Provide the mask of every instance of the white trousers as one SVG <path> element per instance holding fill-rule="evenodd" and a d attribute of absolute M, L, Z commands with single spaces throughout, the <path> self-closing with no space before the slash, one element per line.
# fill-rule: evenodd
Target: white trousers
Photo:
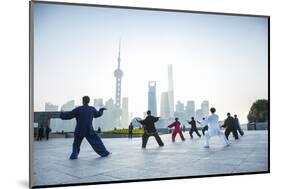
<path fill-rule="evenodd" d="M 224 146 L 225 145 L 229 145 L 230 143 L 226 138 L 224 133 L 221 131 L 218 132 L 218 134 L 214 135 L 209 136 L 211 135 L 208 133 L 208 131 L 205 132 L 204 141 L 204 147 L 209 147 L 209 139 L 214 136 L 219 136 Z"/>

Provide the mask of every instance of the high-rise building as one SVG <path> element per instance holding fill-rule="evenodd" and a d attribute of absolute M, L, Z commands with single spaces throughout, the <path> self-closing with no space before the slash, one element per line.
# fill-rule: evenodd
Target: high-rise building
<path fill-rule="evenodd" d="M 169 109 L 170 117 L 173 117 L 174 115 L 174 95 L 173 80 L 173 71 L 172 66 L 170 63 L 168 66 L 168 91 L 169 105 Z"/>
<path fill-rule="evenodd" d="M 186 116 L 189 121 L 191 118 L 191 117 L 195 117 L 195 102 L 193 101 L 187 101 L 186 107 L 185 112 L 186 110 Z"/>
<path fill-rule="evenodd" d="M 45 110 L 46 112 L 53 111 L 58 111 L 58 105 L 54 105 L 48 102 L 46 103 L 45 104 Z"/>
<path fill-rule="evenodd" d="M 96 122 L 96 125 L 95 123 L 94 127 L 96 130 L 99 126 L 100 127 L 102 131 L 111 130 L 115 127 L 117 127 L 117 124 L 119 124 L 119 121 L 118 116 L 116 119 L 116 113 L 115 113 L 117 108 L 116 107 L 112 98 L 111 98 L 105 102 L 105 106 L 107 109 L 107 110 L 103 112 L 103 116 L 99 117 L 100 121 Z"/>
<path fill-rule="evenodd" d="M 122 107 L 121 106 L 121 80 L 123 76 L 123 72 L 120 67 L 121 62 L 120 51 L 120 40 L 119 42 L 119 46 L 118 57 L 117 62 L 118 60 L 118 65 L 116 70 L 114 71 L 114 75 L 116 79 L 116 86 L 115 103 L 118 108 Z"/>
<path fill-rule="evenodd" d="M 184 103 L 181 103 L 179 100 L 176 105 L 176 112 L 184 112 Z"/>
<path fill-rule="evenodd" d="M 122 111 L 121 122 L 122 128 L 127 128 L 129 124 L 128 121 L 129 123 L 129 118 L 128 103 L 128 99 L 127 97 L 123 97 L 122 102 Z"/>
<path fill-rule="evenodd" d="M 201 103 L 201 107 L 203 115 L 203 117 L 208 117 L 209 113 L 209 102 L 206 100 Z"/>
<path fill-rule="evenodd" d="M 100 109 L 103 105 L 104 107 L 103 100 L 102 98 L 101 98 L 97 98 L 96 100 L 95 98 L 93 104 L 96 109 Z"/>
<path fill-rule="evenodd" d="M 73 100 L 71 100 L 62 105 L 62 110 L 67 111 L 69 111 L 73 110 L 75 105 L 75 101 Z"/>
<path fill-rule="evenodd" d="M 184 110 L 184 103 L 181 103 L 179 100 L 176 105 L 176 108 L 174 114 L 175 117 L 179 118 L 179 120 L 181 123 L 185 123 L 186 121 L 186 114 Z"/>
<path fill-rule="evenodd" d="M 157 116 L 157 107 L 156 92 L 156 81 L 149 81 L 148 86 L 148 110 L 150 110 L 152 115 L 155 116 Z"/>
<path fill-rule="evenodd" d="M 160 111 L 160 117 L 163 118 L 169 118 L 170 116 L 170 110 L 169 101 L 169 97 L 168 92 L 162 92 L 161 95 Z"/>
<path fill-rule="evenodd" d="M 197 109 L 196 112 L 196 120 L 202 120 L 203 116 L 203 112 L 202 109 Z"/>

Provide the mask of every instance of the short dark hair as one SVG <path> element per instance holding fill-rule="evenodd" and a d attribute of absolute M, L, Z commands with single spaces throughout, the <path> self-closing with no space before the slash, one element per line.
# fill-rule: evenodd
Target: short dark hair
<path fill-rule="evenodd" d="M 193 120 L 194 120 L 194 117 L 190 118 Z"/>
<path fill-rule="evenodd" d="M 228 116 L 232 115 L 228 112 L 227 115 Z"/>
<path fill-rule="evenodd" d="M 149 109 L 147 112 L 148 115 L 151 115 L 151 111 Z"/>
<path fill-rule="evenodd" d="M 234 116 L 235 117 L 237 117 L 236 113 Z"/>
<path fill-rule="evenodd" d="M 176 117 L 175 120 L 178 121 L 178 117 Z"/>
<path fill-rule="evenodd" d="M 90 101 L 90 97 L 88 96 L 83 96 L 82 100 L 83 104 L 88 104 Z"/>
<path fill-rule="evenodd" d="M 210 107 L 210 111 L 211 113 L 215 113 L 216 111 L 216 110 L 213 106 L 211 109 Z"/>

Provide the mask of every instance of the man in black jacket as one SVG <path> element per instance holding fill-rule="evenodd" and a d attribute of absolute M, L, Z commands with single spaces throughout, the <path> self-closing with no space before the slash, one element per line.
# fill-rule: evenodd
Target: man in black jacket
<path fill-rule="evenodd" d="M 154 123 L 158 121 L 160 117 L 155 117 L 151 115 L 151 111 L 149 109 L 147 112 L 147 117 L 143 120 L 138 120 L 138 122 L 142 124 L 144 129 L 144 133 L 142 137 L 142 148 L 146 148 L 146 146 L 148 139 L 150 136 L 154 136 L 157 142 L 160 147 L 164 146 L 164 144 L 161 139 L 155 127 Z"/>
<path fill-rule="evenodd" d="M 237 129 L 235 127 L 235 121 L 233 117 L 232 117 L 230 113 L 227 113 L 227 118 L 222 126 L 222 127 L 226 128 L 225 131 L 225 135 L 228 141 L 229 134 L 232 132 L 233 135 L 236 140 L 239 139 L 238 136 Z"/>
<path fill-rule="evenodd" d="M 193 136 L 194 135 L 192 135 L 194 131 L 201 139 L 201 135 L 200 135 L 196 126 L 196 123 L 193 116 L 191 121 L 188 121 L 188 122 L 191 126 L 191 130 L 190 128 L 189 133 L 192 140 Z"/>

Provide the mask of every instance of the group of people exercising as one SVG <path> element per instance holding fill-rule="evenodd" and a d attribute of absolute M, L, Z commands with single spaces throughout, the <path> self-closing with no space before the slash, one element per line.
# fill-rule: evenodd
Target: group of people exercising
<path fill-rule="evenodd" d="M 87 95 L 82 98 L 83 105 L 76 108 L 69 112 L 61 111 L 60 118 L 64 120 L 75 118 L 77 122 L 74 133 L 74 141 L 72 147 L 72 153 L 69 159 L 77 159 L 80 151 L 80 146 L 83 139 L 86 138 L 96 153 L 103 157 L 108 156 L 110 153 L 105 147 L 99 136 L 96 133 L 93 128 L 92 122 L 94 118 L 97 118 L 103 115 L 103 111 L 107 108 L 102 108 L 97 111 L 93 106 L 89 106 L 90 99 Z M 202 122 L 198 121 L 196 122 L 203 126 L 202 131 L 204 138 L 204 147 L 209 148 L 209 139 L 214 136 L 218 136 L 221 137 L 222 141 L 226 146 L 230 144 L 228 138 L 231 132 L 236 139 L 238 139 L 238 131 L 241 136 L 244 135 L 243 131 L 240 126 L 239 121 L 235 114 L 233 119 L 230 113 L 227 113 L 227 118 L 224 123 L 221 127 L 225 127 L 225 133 L 222 132 L 218 123 L 219 119 L 217 114 L 215 114 L 216 110 L 214 107 L 210 109 L 211 114 L 208 118 L 204 118 Z M 165 146 L 159 135 L 156 129 L 155 124 L 159 119 L 161 117 L 155 117 L 151 115 L 151 111 L 148 109 L 146 118 L 143 120 L 136 120 L 143 126 L 144 132 L 142 136 L 142 148 L 146 148 L 146 145 L 150 136 L 156 137 L 155 138 L 160 147 Z M 172 124 L 168 125 L 168 128 L 173 128 L 172 137 L 172 141 L 175 142 L 176 135 L 179 134 L 183 142 L 185 139 L 181 128 L 181 124 L 176 117 L 175 120 Z M 193 131 L 201 138 L 200 132 L 199 134 L 194 117 L 192 119 L 187 122 L 191 125 L 191 129 L 189 131 L 190 137 L 193 138 Z M 130 122 L 129 133 L 131 129 L 130 137 L 132 137 L 133 126 Z"/>

